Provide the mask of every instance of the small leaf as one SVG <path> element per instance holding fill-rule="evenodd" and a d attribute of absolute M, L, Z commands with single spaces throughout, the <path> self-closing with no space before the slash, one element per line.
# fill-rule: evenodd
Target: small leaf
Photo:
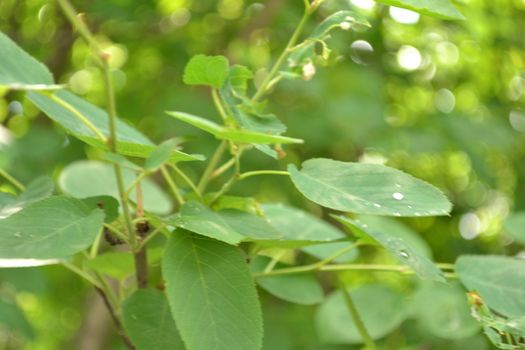
<path fill-rule="evenodd" d="M 99 208 L 103 210 L 105 214 L 105 222 L 110 223 L 117 219 L 119 215 L 119 201 L 111 196 L 107 196 L 101 195 L 103 196 L 98 196 L 83 198 L 82 201 L 88 205 L 91 209 Z"/>
<path fill-rule="evenodd" d="M 225 127 L 203 118 L 182 112 L 166 112 L 171 116 L 175 117 L 177 119 L 196 127 L 213 135 L 219 139 L 227 140 L 239 143 L 249 143 L 268 144 L 277 143 L 281 144 L 294 143 L 302 143 L 303 140 L 281 136 L 246 130 L 236 129 L 229 127 Z"/>
<path fill-rule="evenodd" d="M 123 326 L 127 333 L 138 350 L 149 350 L 184 349 L 184 345 L 179 335 L 174 321 L 170 312 L 169 306 L 165 296 L 160 291 L 153 289 L 139 289 L 126 300 L 123 305 Z"/>
<path fill-rule="evenodd" d="M 105 137 L 108 138 L 110 134 L 108 122 L 108 116 L 106 112 L 94 105 L 67 91 L 60 91 L 51 96 L 35 92 L 29 92 L 27 95 L 28 99 L 53 120 L 59 124 L 76 137 L 92 146 L 105 150 L 109 150 L 107 143 L 102 141 L 93 130 L 79 119 L 79 115 L 85 119 Z M 149 156 L 156 146 L 145 136 L 140 132 L 118 118 L 116 125 L 117 131 L 117 145 L 118 153 L 123 155 L 144 158 Z M 171 161 L 187 161 L 202 160 L 200 156 L 189 155 L 179 151 L 173 151 Z"/>
<path fill-rule="evenodd" d="M 303 273 L 301 274 L 280 275 L 272 276 L 265 276 L 257 278 L 257 284 L 269 293 L 281 299 L 294 303 L 308 305 L 318 304 L 324 300 L 323 290 L 320 284 L 312 273 Z M 260 256 L 252 261 L 251 266 L 252 271 L 257 272 L 262 272 L 267 264 L 269 263 L 270 259 Z M 284 268 L 289 267 L 282 264 L 277 264 L 274 269 Z"/>
<path fill-rule="evenodd" d="M 164 142 L 157 147 L 151 152 L 150 156 L 146 159 L 144 164 L 144 168 L 151 171 L 155 170 L 159 168 L 170 160 L 172 154 L 178 144 L 178 139 L 171 139 Z"/>
<path fill-rule="evenodd" d="M 184 83 L 188 85 L 207 85 L 217 89 L 223 86 L 228 76 L 229 68 L 229 63 L 226 57 L 222 56 L 208 56 L 200 54 L 192 57 L 185 68 L 183 78 Z"/>
<path fill-rule="evenodd" d="M 237 94 L 241 96 L 245 96 L 247 92 L 247 84 L 249 80 L 253 79 L 253 72 L 246 67 L 241 65 L 235 65 L 230 67 L 228 79 L 231 87 Z"/>
<path fill-rule="evenodd" d="M 398 259 L 403 264 L 410 266 L 419 277 L 426 280 L 431 280 L 441 282 L 445 282 L 442 272 L 434 265 L 432 261 L 422 255 L 400 238 L 388 234 L 388 231 L 383 232 L 367 226 L 366 224 L 361 224 L 349 218 L 342 216 L 333 216 L 336 219 L 347 227 L 358 236 L 370 238 L 378 244 L 386 249 Z"/>
<path fill-rule="evenodd" d="M 501 256 L 485 256 L 467 255 L 459 257 L 456 263 L 456 271 L 462 283 L 466 286 L 468 290 L 477 292 L 485 303 L 492 309 L 506 316 L 525 316 L 525 261 L 520 259 Z"/>
<path fill-rule="evenodd" d="M 43 90 L 48 89 L 55 89 L 60 86 L 54 85 L 54 80 L 52 75 L 46 66 L 36 60 L 27 53 L 8 37 L 0 31 L 0 87 L 6 87 L 10 89 L 24 90 L 37 89 Z"/>
<path fill-rule="evenodd" d="M 429 184 L 413 177 L 399 170 L 377 164 L 351 163 L 319 158 L 309 160 L 303 163 L 303 168 L 300 172 L 295 166 L 289 165 L 288 169 L 291 175 L 291 179 L 298 190 L 309 199 L 328 208 L 354 213 L 393 216 L 428 216 L 447 215 L 451 209 L 451 204 L 441 191 Z"/>
<path fill-rule="evenodd" d="M 177 230 L 168 242 L 165 253 L 162 267 L 163 275 L 166 281 L 166 291 L 171 310 L 181 335 L 189 350 L 260 350 L 262 343 L 262 315 L 254 283 L 244 257 L 239 249 L 221 242 L 193 234 L 183 230 Z"/>
<path fill-rule="evenodd" d="M 389 5 L 407 9 L 426 15 L 443 19 L 460 20 L 466 19 L 455 7 L 450 0 L 376 0 L 377 1 Z"/>
<path fill-rule="evenodd" d="M 102 228 L 104 217 L 102 210 L 98 209 L 94 210 L 80 200 L 61 196 L 54 196 L 30 204 L 19 212 L 7 218 L 0 221 L 0 258 L 13 259 L 41 259 L 64 258 L 74 254 L 88 247 L 94 240 Z"/>
<path fill-rule="evenodd" d="M 115 198 L 119 198 L 114 170 L 112 166 L 105 163 L 94 161 L 77 161 L 68 165 L 61 173 L 58 181 L 59 185 L 63 192 L 77 198 L 86 198 L 94 196 L 110 196 Z M 172 204 L 169 198 L 155 183 L 148 179 L 142 179 L 141 185 L 143 196 L 143 202 L 145 210 L 160 214 L 167 214 L 171 212 Z M 137 176 L 135 172 L 127 169 L 122 169 L 122 174 L 126 188 L 132 185 Z M 130 200 L 136 200 L 136 192 L 134 188 L 130 193 Z"/>
<path fill-rule="evenodd" d="M 264 219 L 253 214 L 238 210 L 229 209 L 216 212 L 197 202 L 186 202 L 182 207 L 180 213 L 168 220 L 168 223 L 205 236 L 220 240 L 229 244 L 236 245 L 242 241 L 247 240 L 269 240 L 278 238 L 282 235 Z"/>
<path fill-rule="evenodd" d="M 309 39 L 316 40 L 320 40 L 325 38 L 329 34 L 331 30 L 338 28 L 343 30 L 346 26 L 342 23 L 346 23 L 350 26 L 354 24 L 365 27 L 370 27 L 370 23 L 362 16 L 352 11 L 340 11 L 333 14 L 328 17 L 322 22 L 319 24 L 312 34 Z"/>
<path fill-rule="evenodd" d="M 515 240 L 520 244 L 525 245 L 525 212 L 517 212 L 512 214 L 505 220 L 504 224 L 504 228 L 507 233 Z"/>
<path fill-rule="evenodd" d="M 480 329 L 479 323 L 472 317 L 471 313 L 464 290 L 457 284 L 428 283 L 418 290 L 414 296 L 412 305 L 418 322 L 433 335 L 445 339 L 455 340 L 468 338 L 478 333 Z"/>
<path fill-rule="evenodd" d="M 26 188 L 20 195 L 19 197 L 15 199 L 13 198 L 4 204 L 0 203 L 0 219 L 5 218 L 19 211 L 25 206 L 30 203 L 38 201 L 51 195 L 54 189 L 54 185 L 52 179 L 48 177 L 44 176 L 45 177 L 40 177 L 31 182 Z"/>
<path fill-rule="evenodd" d="M 361 317 L 364 324 L 372 339 L 379 339 L 390 333 L 398 327 L 406 317 L 405 308 L 406 303 L 403 296 L 397 292 L 383 285 L 375 284 L 371 284 L 362 286 L 349 292 Z M 342 294 L 339 290 L 330 295 L 319 309 L 316 318 L 316 322 L 319 335 L 324 342 L 332 344 L 359 344 L 363 342 L 360 335 L 348 310 Z"/>

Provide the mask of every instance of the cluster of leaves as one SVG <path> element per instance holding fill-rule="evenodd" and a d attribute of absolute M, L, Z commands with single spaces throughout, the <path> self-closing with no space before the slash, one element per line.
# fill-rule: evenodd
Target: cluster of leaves
<path fill-rule="evenodd" d="M 23 91 L 32 103 L 67 132 L 98 151 L 99 159 L 74 162 L 61 171 L 58 181 L 61 194 L 56 196 L 52 179 L 40 178 L 25 186 L 11 179 L 20 192 L 17 196 L 3 192 L 0 198 L 0 262 L 6 266 L 32 266 L 60 263 L 88 281 L 108 296 L 116 318 L 121 320 L 125 339 L 140 349 L 186 348 L 191 349 L 261 349 L 263 337 L 263 315 L 256 287 L 289 302 L 307 305 L 320 304 L 316 318 L 319 335 L 325 342 L 335 344 L 362 344 L 374 349 L 374 340 L 385 337 L 411 316 L 425 320 L 431 334 L 449 339 L 466 338 L 478 333 L 480 323 L 491 342 L 502 349 L 517 349 L 524 344 L 525 261 L 503 256 L 463 256 L 453 265 L 435 265 L 425 244 L 407 228 L 386 217 L 422 217 L 448 215 L 453 207 L 440 190 L 399 170 L 382 165 L 344 162 L 321 158 L 306 160 L 300 168 L 290 163 L 286 170 L 241 171 L 241 157 L 253 149 L 276 159 L 286 157 L 282 145 L 303 143 L 300 139 L 284 136 L 286 127 L 261 99 L 282 79 L 294 78 L 311 79 L 316 65 L 330 58 L 329 38 L 331 31 L 369 25 L 366 19 L 346 10 L 327 17 L 304 41 L 297 42 L 303 28 L 300 24 L 281 57 L 256 89 L 251 83 L 255 75 L 246 66 L 230 65 L 226 57 L 197 55 L 188 62 L 182 79 L 187 85 L 207 86 L 223 124 L 184 112 L 170 112 L 166 114 L 214 136 L 220 143 L 197 184 L 181 169 L 179 163 L 205 160 L 203 156 L 182 152 L 177 138 L 156 145 L 136 129 L 57 84 L 48 70 L 0 33 L 0 86 Z M 227 195 L 236 182 L 258 175 L 288 176 L 301 195 L 330 211 L 336 226 L 302 210 L 280 204 L 261 204 L 252 198 Z M 341 272 L 368 269 L 415 275 L 426 282 L 413 299 L 414 316 L 410 314 L 408 302 L 400 292 L 377 282 L 349 289 Z M 448 1 L 402 1 L 381 1 L 439 17 L 457 19 L 462 17 Z M 382 265 L 355 263 L 362 245 L 390 254 L 400 264 Z M 17 324 L 25 335 L 33 336 L 23 315 L 11 300 L 1 298 L 0 317 L 7 315 L 8 324 Z M 151 271 L 160 266 L 162 288 L 152 289 L 153 281 L 140 286 L 143 271 L 133 262 L 148 253 Z M 447 284 L 447 278 L 457 276 L 470 292 L 470 300 L 477 323 L 470 318 L 465 294 L 457 283 Z M 231 175 L 216 192 L 208 190 L 210 180 L 229 171 Z M 163 176 L 176 204 L 150 177 L 158 173 Z M 102 244 L 105 235 L 110 242 L 126 244 L 130 252 L 116 251 Z M 305 22 L 322 1 L 305 2 Z M 508 222 L 518 237 L 523 235 L 518 217 Z M 108 286 L 108 277 L 120 281 L 118 297 Z M 321 271 L 337 277 L 322 284 L 316 273 Z M 129 285 L 129 276 L 137 273 L 140 289 Z M 451 313 L 438 318 L 431 315 L 446 307 Z M 226 151 L 232 157 L 223 164 L 218 164 Z M 128 224 L 130 209 L 136 229 Z M 301 266 L 302 257 L 314 262 Z"/>

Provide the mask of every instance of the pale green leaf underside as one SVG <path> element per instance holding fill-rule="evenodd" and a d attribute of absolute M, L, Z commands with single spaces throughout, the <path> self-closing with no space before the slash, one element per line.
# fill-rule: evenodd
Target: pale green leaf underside
<path fill-rule="evenodd" d="M 515 240 L 520 244 L 525 245 L 525 212 L 517 212 L 512 214 L 504 221 L 504 228 L 507 233 Z"/>
<path fill-rule="evenodd" d="M 400 263 L 410 266 L 419 277 L 426 280 L 445 282 L 443 275 L 439 269 L 435 266 L 433 262 L 426 257 L 422 255 L 402 239 L 393 235 L 389 235 L 387 231 L 380 231 L 370 227 L 365 224 L 361 224 L 349 218 L 342 216 L 335 216 L 333 217 L 343 224 L 358 236 L 367 236 L 389 251 L 393 255 L 398 259 Z"/>
<path fill-rule="evenodd" d="M 439 18 L 457 20 L 461 20 L 465 18 L 457 9 L 450 0 L 375 0 L 388 5 L 404 8 L 426 15 Z"/>
<path fill-rule="evenodd" d="M 257 279 L 257 284 L 269 293 L 281 299 L 294 303 L 308 305 L 318 304 L 324 300 L 323 290 L 320 284 L 312 273 L 297 274 L 270 276 L 261 277 Z M 260 256 L 251 263 L 251 269 L 255 272 L 262 272 L 270 261 L 270 259 Z M 275 269 L 290 267 L 282 264 L 276 264 Z"/>
<path fill-rule="evenodd" d="M 127 333 L 138 350 L 163 350 L 170 349 L 183 350 L 184 346 L 177 330 L 175 323 L 171 314 L 167 300 L 163 293 L 154 289 L 139 289 L 126 300 L 123 305 L 123 326 Z"/>
<path fill-rule="evenodd" d="M 451 204 L 441 191 L 429 184 L 413 177 L 399 170 L 378 164 L 351 163 L 319 158 L 309 160 L 303 163 L 303 168 L 299 171 L 294 165 L 289 165 L 288 169 L 292 180 L 297 189 L 307 198 L 325 207 L 338 210 L 360 214 L 366 214 L 390 216 L 430 216 L 447 215 L 451 209 Z"/>
<path fill-rule="evenodd" d="M 525 261 L 521 259 L 501 256 L 472 256 L 461 256 L 456 263 L 456 271 L 462 283 L 470 290 L 479 293 L 486 304 L 492 309 L 506 316 L 525 316 Z"/>
<path fill-rule="evenodd" d="M 302 143 L 303 140 L 277 135 L 268 134 L 255 131 L 251 131 L 242 129 L 238 129 L 222 126 L 209 120 L 183 112 L 167 112 L 167 114 L 175 118 L 207 132 L 215 136 L 216 138 L 240 143 L 274 144 L 275 143 L 283 144 L 294 143 Z"/>
<path fill-rule="evenodd" d="M 28 89 L 56 89 L 58 86 L 54 84 L 54 80 L 51 74 L 45 65 L 37 61 L 22 49 L 8 37 L 0 31 L 0 87 L 23 90 Z"/>
<path fill-rule="evenodd" d="M 193 234 L 183 230 L 177 230 L 169 240 L 165 252 L 162 269 L 163 275 L 166 282 L 166 292 L 171 309 L 181 335 L 189 350 L 260 350 L 262 343 L 262 316 L 254 283 L 244 257 L 239 249 L 221 242 Z"/>
<path fill-rule="evenodd" d="M 68 165 L 61 173 L 58 181 L 59 185 L 63 192 L 77 198 L 84 198 L 105 195 L 119 198 L 116 180 L 113 167 L 109 164 L 96 161 L 78 161 Z M 141 182 L 144 209 L 159 214 L 168 214 L 172 208 L 172 204 L 169 198 L 155 183 L 148 179 L 143 179 Z M 127 169 L 122 169 L 122 173 L 126 188 L 132 185 L 137 175 L 134 171 Z M 136 200 L 136 192 L 134 188 L 130 193 L 130 200 Z"/>
<path fill-rule="evenodd" d="M 0 221 L 0 258 L 7 259 L 23 259 L 27 258 L 42 259 L 63 258 L 74 254 L 86 248 L 92 243 L 102 227 L 104 220 L 104 212 L 98 208 L 94 210 L 86 204 L 77 199 L 56 195 L 28 205 L 18 213 Z"/>
<path fill-rule="evenodd" d="M 94 131 L 81 121 L 76 113 L 80 114 L 86 119 L 107 138 L 110 136 L 108 121 L 108 116 L 105 111 L 73 94 L 67 91 L 58 91 L 53 95 L 61 102 L 59 103 L 45 94 L 30 91 L 27 95 L 28 99 L 53 120 L 59 124 L 76 137 L 89 144 L 95 147 L 108 150 L 108 145 L 99 138 Z M 137 130 L 119 119 L 116 124 L 117 130 L 117 148 L 119 153 L 123 155 L 145 158 L 149 156 L 156 146 L 145 136 Z M 202 160 L 200 156 L 189 155 L 179 151 L 173 151 L 171 161 L 183 161 Z"/>
<path fill-rule="evenodd" d="M 224 84 L 227 78 L 229 70 L 229 63 L 225 56 L 208 56 L 200 54 L 192 57 L 185 67 L 183 78 L 184 83 L 188 85 L 206 85 L 218 89 Z"/>
<path fill-rule="evenodd" d="M 376 284 L 365 285 L 353 290 L 349 290 L 351 296 L 368 332 L 373 339 L 379 339 L 385 336 L 397 328 L 405 318 L 405 301 L 403 296 L 397 292 L 385 286 Z M 361 337 L 350 315 L 341 291 L 336 291 L 330 295 L 322 305 L 319 310 L 316 317 L 316 323 L 318 332 L 322 340 L 327 343 L 336 344 L 357 344 L 362 343 Z"/>
<path fill-rule="evenodd" d="M 198 234 L 226 242 L 226 243 L 236 245 L 242 241 L 251 240 L 266 240 L 279 239 L 282 234 L 262 218 L 250 213 L 238 210 L 228 209 L 216 212 L 197 202 L 187 202 L 182 207 L 180 213 L 168 220 L 169 223 L 175 226 L 180 227 Z"/>

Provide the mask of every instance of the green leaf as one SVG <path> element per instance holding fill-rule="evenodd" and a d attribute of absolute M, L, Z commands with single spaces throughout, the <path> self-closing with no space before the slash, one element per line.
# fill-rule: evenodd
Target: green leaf
<path fill-rule="evenodd" d="M 455 7 L 450 0 L 375 0 L 377 1 L 392 6 L 408 9 L 422 14 L 444 19 L 459 20 L 466 19 Z"/>
<path fill-rule="evenodd" d="M 111 196 L 100 195 L 102 196 L 97 196 L 85 198 L 81 200 L 88 205 L 91 209 L 99 208 L 103 210 L 105 214 L 105 222 L 110 223 L 117 219 L 119 215 L 119 201 L 115 198 Z"/>
<path fill-rule="evenodd" d="M 0 203 L 0 219 L 5 218 L 15 213 L 20 210 L 25 206 L 30 203 L 40 200 L 47 197 L 51 195 L 54 189 L 54 185 L 52 179 L 46 176 L 40 177 L 31 182 L 26 188 L 19 196 L 18 198 L 9 200 L 4 203 Z"/>
<path fill-rule="evenodd" d="M 154 149 L 146 160 L 145 159 L 144 168 L 151 171 L 155 170 L 159 168 L 164 164 L 170 161 L 171 156 L 174 150 L 178 144 L 178 139 L 171 139 L 164 142 Z"/>
<path fill-rule="evenodd" d="M 525 316 L 525 261 L 520 259 L 501 256 L 484 256 L 468 255 L 459 257 L 456 263 L 456 271 L 462 283 L 466 286 L 468 290 L 477 292 L 488 306 L 492 309 L 506 316 Z"/>
<path fill-rule="evenodd" d="M 185 68 L 183 78 L 184 83 L 188 85 L 207 85 L 217 89 L 223 86 L 228 76 L 229 68 L 229 63 L 226 57 L 222 56 L 208 56 L 200 54 L 192 57 Z"/>
<path fill-rule="evenodd" d="M 371 238 L 374 242 L 388 250 L 393 255 L 403 264 L 410 266 L 419 277 L 426 280 L 431 280 L 441 282 L 445 282 L 442 272 L 435 266 L 433 262 L 426 257 L 422 255 L 402 239 L 388 233 L 388 231 L 380 231 L 370 227 L 365 224 L 361 224 L 351 219 L 344 216 L 333 216 L 336 219 L 357 235 L 361 237 Z"/>
<path fill-rule="evenodd" d="M 165 296 L 160 291 L 153 289 L 139 289 L 126 300 L 123 305 L 123 325 L 126 332 L 138 350 L 149 350 L 184 349 L 184 345 L 179 335 Z"/>
<path fill-rule="evenodd" d="M 109 276 L 119 280 L 123 280 L 131 275 L 135 272 L 135 268 L 133 255 L 128 252 L 110 252 L 112 251 L 98 255 L 98 256 L 93 259 L 84 261 L 85 266 L 103 275 Z M 163 253 L 163 249 L 159 247 L 160 248 L 149 248 L 147 256 L 150 264 L 160 261 Z"/>
<path fill-rule="evenodd" d="M 525 212 L 517 212 L 512 214 L 504 221 L 504 228 L 507 233 L 517 242 L 525 246 Z"/>
<path fill-rule="evenodd" d="M 333 242 L 325 243 L 308 246 L 301 248 L 302 251 L 321 260 L 331 257 L 336 253 L 354 243 L 352 241 L 346 240 L 347 241 Z M 333 259 L 334 262 L 341 263 L 348 263 L 353 261 L 359 256 L 359 251 L 357 247 L 350 251 Z"/>
<path fill-rule="evenodd" d="M 0 87 L 6 87 L 9 89 L 26 90 L 30 90 L 34 89 L 38 90 L 55 89 L 60 87 L 54 84 L 54 80 L 52 75 L 46 66 L 36 60 L 21 48 L 6 35 L 0 32 Z"/>
<path fill-rule="evenodd" d="M 108 164 L 96 161 L 78 161 L 70 164 L 64 169 L 60 175 L 58 182 L 63 192 L 77 198 L 85 198 L 93 196 L 100 196 L 104 195 L 119 198 L 114 170 L 112 166 Z M 171 212 L 172 208 L 172 204 L 169 198 L 155 183 L 148 179 L 142 179 L 141 184 L 143 199 L 144 209 L 151 212 L 161 214 L 167 214 Z M 122 169 L 122 174 L 124 179 L 125 187 L 131 186 L 137 176 L 135 172 L 127 169 Z M 136 192 L 134 188 L 130 193 L 129 199 L 136 200 Z"/>
<path fill-rule="evenodd" d="M 29 92 L 27 95 L 28 99 L 53 120 L 59 124 L 76 137 L 94 147 L 106 150 L 109 149 L 107 143 L 102 141 L 97 135 L 93 129 L 97 129 L 104 137 L 109 138 L 108 114 L 105 111 L 75 95 L 67 91 L 59 91 L 52 95 L 53 96 L 35 92 Z M 123 155 L 144 158 L 148 157 L 156 147 L 147 137 L 123 121 L 118 119 L 116 124 L 117 132 L 117 145 L 118 153 Z M 201 160 L 202 157 L 194 155 L 189 155 L 179 151 L 174 151 L 170 161 L 186 161 Z M 85 123 L 80 120 L 80 117 L 85 119 L 92 127 L 88 127 Z"/>
<path fill-rule="evenodd" d="M 313 273 L 302 273 L 298 274 L 268 276 L 260 277 L 256 280 L 258 285 L 269 293 L 281 299 L 294 303 L 308 305 L 318 304 L 323 301 L 324 297 L 322 287 L 315 277 Z M 253 272 L 262 272 L 271 259 L 259 256 L 251 262 L 251 268 Z M 274 269 L 284 268 L 289 267 L 282 264 L 277 264 Z"/>
<path fill-rule="evenodd" d="M 238 248 L 202 236 L 194 235 L 183 230 L 177 230 L 167 243 L 162 269 L 166 285 L 166 293 L 173 315 L 186 346 L 192 350 L 259 350 L 262 345 L 262 316 L 254 283 L 244 257 Z"/>
<path fill-rule="evenodd" d="M 294 143 L 302 143 L 303 140 L 258 132 L 222 126 L 209 120 L 183 112 L 167 112 L 167 114 L 177 119 L 196 127 L 213 135 L 217 138 L 231 141 L 239 143 L 247 143 L 270 144 L 277 143 L 281 144 Z"/>
<path fill-rule="evenodd" d="M 39 259 L 64 258 L 74 254 L 88 247 L 94 240 L 102 228 L 104 217 L 103 211 L 99 209 L 93 209 L 80 200 L 61 196 L 54 196 L 30 204 L 17 213 L 0 221 L 0 258 L 11 259 L 22 259 L 26 258 Z"/>
<path fill-rule="evenodd" d="M 413 177 L 399 170 L 377 164 L 351 163 L 319 158 L 309 160 L 303 163 L 303 167 L 301 171 L 291 164 L 288 168 L 293 182 L 296 187 L 304 196 L 320 205 L 333 209 L 361 214 L 368 214 L 390 216 L 426 216 L 447 215 L 451 209 L 451 204 L 441 191 L 429 184 Z"/>
<path fill-rule="evenodd" d="M 253 72 L 246 67 L 241 65 L 235 65 L 230 67 L 228 79 L 231 87 L 235 93 L 241 96 L 245 96 L 247 92 L 247 84 L 249 80 L 253 79 Z"/>
<path fill-rule="evenodd" d="M 414 312 L 418 322 L 433 335 L 445 339 L 455 340 L 468 338 L 478 333 L 480 329 L 479 323 L 472 317 L 471 313 L 464 290 L 456 284 L 428 283 L 416 292 L 412 304 Z"/>
<path fill-rule="evenodd" d="M 383 285 L 375 284 L 371 284 L 362 286 L 349 292 L 368 332 L 373 339 L 379 339 L 390 333 L 397 328 L 405 318 L 405 309 L 406 303 L 403 295 Z M 316 322 L 319 335 L 324 342 L 334 344 L 361 344 L 362 340 L 360 335 L 347 308 L 342 292 L 339 290 L 328 296 L 326 300 L 319 309 L 316 318 Z"/>
<path fill-rule="evenodd" d="M 24 313 L 16 303 L 16 302 L 8 299 L 0 294 L 0 332 L 3 328 L 7 328 L 8 330 L 16 332 L 26 338 L 31 340 L 35 338 L 35 333 L 33 328 L 26 317 Z"/>
<path fill-rule="evenodd" d="M 346 25 L 342 23 L 345 23 L 351 25 L 355 24 L 366 27 L 370 27 L 370 24 L 367 19 L 360 15 L 352 11 L 339 11 L 327 17 L 324 21 L 319 24 L 312 34 L 309 39 L 314 40 L 319 40 L 323 39 L 334 29 L 338 28 L 342 28 Z"/>
<path fill-rule="evenodd" d="M 268 240 L 280 238 L 281 234 L 264 219 L 253 214 L 239 210 L 229 209 L 216 212 L 197 202 L 186 202 L 182 207 L 180 212 L 168 220 L 169 224 L 209 237 L 231 244 L 236 245 L 242 241 L 249 240 Z"/>

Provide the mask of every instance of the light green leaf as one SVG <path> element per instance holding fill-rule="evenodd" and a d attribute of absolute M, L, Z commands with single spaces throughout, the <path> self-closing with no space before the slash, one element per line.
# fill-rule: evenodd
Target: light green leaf
<path fill-rule="evenodd" d="M 102 228 L 104 217 L 103 211 L 99 209 L 93 209 L 83 202 L 77 199 L 60 196 L 54 196 L 30 204 L 17 213 L 0 221 L 0 258 L 11 259 L 22 259 L 26 258 L 41 259 L 63 258 L 74 254 L 88 247 L 94 240 Z"/>
<path fill-rule="evenodd" d="M 456 284 L 428 283 L 416 292 L 412 304 L 415 315 L 418 322 L 433 335 L 441 338 L 455 340 L 468 338 L 478 333 L 480 329 L 479 323 L 472 317 L 471 313 L 464 290 Z"/>
<path fill-rule="evenodd" d="M 133 273 L 134 265 L 134 260 L 132 255 L 127 252 L 108 252 L 98 255 L 96 258 L 84 261 L 85 266 L 96 271 L 101 274 L 109 276 L 119 280 L 122 280 L 129 276 Z"/>
<path fill-rule="evenodd" d="M 59 91 L 52 95 L 48 95 L 31 91 L 27 95 L 28 99 L 53 120 L 58 123 L 68 131 L 78 138 L 94 147 L 108 150 L 108 145 L 99 138 L 93 129 L 94 128 L 100 132 L 104 137 L 108 138 L 109 134 L 108 116 L 106 112 L 94 105 L 67 91 Z M 118 153 L 123 155 L 144 158 L 148 157 L 156 147 L 149 139 L 137 130 L 119 119 L 116 124 L 118 141 L 117 144 Z M 201 160 L 202 157 L 194 155 L 189 155 L 179 151 L 174 151 L 170 161 L 186 161 Z M 91 127 L 79 119 L 81 118 L 87 120 Z"/>
<path fill-rule="evenodd" d="M 77 198 L 84 198 L 105 195 L 119 198 L 114 170 L 112 166 L 108 164 L 96 161 L 78 161 L 70 164 L 64 169 L 60 175 L 58 182 L 63 192 Z M 167 196 L 155 183 L 148 179 L 142 179 L 141 184 L 143 198 L 143 202 L 145 210 L 160 214 L 167 214 L 171 212 L 172 208 L 172 204 L 170 200 Z M 122 174 L 124 179 L 125 187 L 131 186 L 137 176 L 135 172 L 127 169 L 122 169 Z M 129 199 L 136 200 L 136 192 L 134 188 L 130 193 Z"/>
<path fill-rule="evenodd" d="M 375 284 L 362 286 L 349 292 L 361 317 L 368 332 L 373 339 L 380 339 L 399 327 L 399 326 L 405 318 L 405 307 L 406 303 L 403 295 L 383 285 Z M 362 340 L 360 335 L 347 308 L 342 292 L 339 290 L 329 295 L 319 309 L 316 318 L 316 323 L 319 335 L 324 342 L 334 344 L 361 344 Z"/>
<path fill-rule="evenodd" d="M 14 300 L 10 300 L 0 294 L 0 329 L 5 328 L 9 330 L 17 333 L 21 335 L 27 339 L 31 340 L 35 338 L 35 333 L 33 328 L 26 317 L 24 313 L 16 303 Z"/>
<path fill-rule="evenodd" d="M 123 326 L 137 350 L 165 350 L 170 349 L 183 350 L 184 346 L 178 332 L 169 308 L 168 302 L 162 292 L 154 289 L 139 289 L 126 300 L 123 305 Z"/>
<path fill-rule="evenodd" d="M 451 204 L 441 191 L 429 184 L 413 177 L 399 170 L 378 164 L 351 163 L 319 158 L 309 160 L 303 163 L 303 167 L 301 171 L 291 164 L 288 168 L 293 182 L 296 187 L 304 196 L 320 205 L 333 209 L 354 213 L 390 216 L 428 216 L 447 215 L 451 209 Z"/>
<path fill-rule="evenodd" d="M 162 270 L 166 285 L 167 297 L 177 326 L 188 349 L 195 350 L 260 350 L 262 343 L 262 316 L 254 283 L 244 257 L 239 249 L 221 242 L 193 234 L 183 230 L 177 230 L 168 242 L 164 257 Z"/>
<path fill-rule="evenodd" d="M 46 66 L 36 60 L 27 53 L 8 37 L 0 31 L 0 87 L 7 87 L 8 89 L 23 90 L 37 90 L 56 89 L 61 87 L 54 84 L 54 80 L 52 75 Z"/>
<path fill-rule="evenodd" d="M 426 280 L 431 280 L 441 282 L 445 282 L 442 272 L 435 266 L 433 262 L 426 257 L 422 255 L 402 239 L 393 235 L 389 235 L 387 231 L 383 232 L 353 220 L 344 216 L 333 216 L 358 236 L 368 238 L 375 242 L 386 249 L 403 264 L 410 266 L 419 277 Z"/>
<path fill-rule="evenodd" d="M 154 149 L 146 160 L 145 159 L 144 168 L 151 171 L 159 168 L 170 160 L 172 154 L 178 144 L 178 139 L 171 139 L 164 142 Z"/>
<path fill-rule="evenodd" d="M 229 63 L 226 57 L 222 56 L 208 56 L 200 54 L 192 57 L 185 68 L 183 78 L 184 83 L 188 85 L 207 85 L 217 89 L 223 86 L 228 76 L 229 68 Z"/>
<path fill-rule="evenodd" d="M 246 67 L 241 65 L 234 65 L 230 68 L 228 77 L 230 85 L 234 92 L 241 96 L 245 96 L 247 92 L 247 84 L 249 80 L 253 79 L 253 72 Z"/>
<path fill-rule="evenodd" d="M 281 299 L 294 303 L 308 305 L 318 304 L 324 300 L 323 290 L 320 284 L 312 273 L 304 273 L 300 274 L 281 275 L 258 277 L 257 284 L 269 293 Z M 270 261 L 270 259 L 260 256 L 252 261 L 251 266 L 252 271 L 261 273 Z M 289 267 L 282 264 L 277 264 L 274 269 L 284 268 Z"/>
<path fill-rule="evenodd" d="M 430 16 L 444 19 L 459 20 L 466 19 L 455 7 L 450 0 L 375 0 L 376 1 L 389 5 L 407 9 L 426 15 Z"/>
<path fill-rule="evenodd" d="M 247 143 L 270 144 L 277 143 L 281 144 L 294 143 L 302 143 L 303 140 L 258 132 L 222 126 L 209 120 L 183 112 L 166 112 L 171 116 L 175 117 L 177 119 L 196 127 L 213 135 L 217 138 L 231 141 L 239 143 Z"/>
<path fill-rule="evenodd" d="M 21 209 L 28 204 L 42 199 L 47 197 L 51 195 L 54 189 L 54 185 L 52 179 L 48 177 L 44 176 L 45 177 L 40 177 L 31 182 L 21 194 L 18 198 L 9 200 L 4 203 L 0 203 L 0 219 L 5 218 L 17 212 Z"/>
<path fill-rule="evenodd" d="M 186 202 L 182 207 L 180 212 L 168 220 L 169 224 L 209 237 L 220 240 L 229 244 L 236 245 L 242 241 L 249 240 L 268 240 L 281 238 L 281 234 L 264 219 L 253 214 L 239 210 L 229 209 L 216 212 L 197 202 Z"/>
<path fill-rule="evenodd" d="M 370 24 L 367 19 L 360 15 L 352 11 L 344 11 L 340 11 L 333 14 L 328 17 L 322 22 L 319 24 L 312 34 L 309 39 L 316 40 L 320 40 L 324 38 L 329 34 L 331 30 L 338 28 L 344 28 L 346 22 L 350 27 L 355 24 L 366 27 L 370 27 Z"/>
<path fill-rule="evenodd" d="M 484 256 L 468 255 L 459 257 L 456 263 L 456 271 L 462 283 L 466 286 L 468 290 L 477 292 L 488 306 L 492 309 L 506 316 L 525 316 L 525 260 L 501 256 Z"/>
<path fill-rule="evenodd" d="M 525 212 L 517 212 L 512 214 L 504 221 L 504 228 L 507 233 L 515 240 L 520 244 L 525 245 Z"/>

